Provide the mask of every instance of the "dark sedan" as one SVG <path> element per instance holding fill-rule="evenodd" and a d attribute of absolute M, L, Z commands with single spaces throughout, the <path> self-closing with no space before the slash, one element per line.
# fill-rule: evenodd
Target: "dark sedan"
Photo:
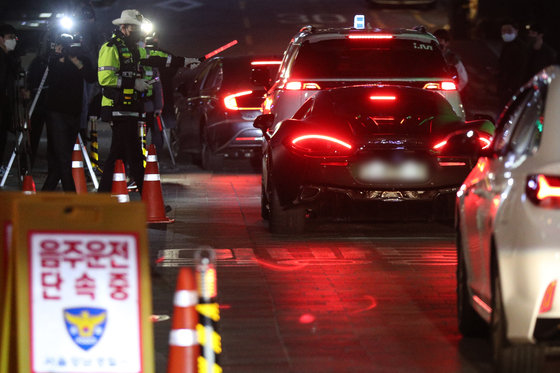
<path fill-rule="evenodd" d="M 255 86 L 252 80 L 252 75 L 259 71 L 265 76 L 273 76 L 278 67 L 280 60 L 243 56 L 245 57 L 217 57 L 204 61 L 199 67 L 195 75 L 180 82 L 178 90 L 182 94 L 175 99 L 177 127 L 173 136 L 179 153 L 188 153 L 199 159 L 203 168 L 210 170 L 220 168 L 225 158 L 250 158 L 261 153 L 262 133 L 252 125 L 255 118 L 261 114 L 261 106 L 267 86 Z"/>
<path fill-rule="evenodd" d="M 452 216 L 453 202 L 457 190 L 477 160 L 478 151 L 489 145 L 493 124 L 487 121 L 464 122 L 455 113 L 443 96 L 438 93 L 410 87 L 368 86 L 339 88 L 323 91 L 306 101 L 292 118 L 278 123 L 273 134 L 269 131 L 273 122 L 273 114 L 260 115 L 253 124 L 265 133 L 262 166 L 262 216 L 269 221 L 270 230 L 274 233 L 303 232 L 307 219 L 323 211 L 334 213 L 339 205 L 359 204 L 378 204 L 376 211 L 383 211 L 383 206 L 424 203 L 433 204 L 443 200 L 443 208 L 436 209 L 434 213 Z"/>

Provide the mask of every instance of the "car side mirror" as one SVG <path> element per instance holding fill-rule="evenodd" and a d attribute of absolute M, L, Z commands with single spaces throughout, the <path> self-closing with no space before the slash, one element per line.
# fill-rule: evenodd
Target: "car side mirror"
<path fill-rule="evenodd" d="M 274 119 L 274 114 L 262 114 L 257 117 L 254 121 L 253 126 L 256 128 L 261 129 L 261 130 L 265 135 L 267 133 L 268 129 L 272 127 Z"/>
<path fill-rule="evenodd" d="M 262 86 L 266 88 L 267 91 L 270 88 L 271 84 L 270 85 L 271 80 L 269 71 L 265 68 L 253 67 L 251 73 L 251 83 L 255 86 Z"/>

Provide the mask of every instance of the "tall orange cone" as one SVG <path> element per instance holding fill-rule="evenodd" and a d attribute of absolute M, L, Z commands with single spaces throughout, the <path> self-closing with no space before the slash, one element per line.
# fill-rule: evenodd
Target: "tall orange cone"
<path fill-rule="evenodd" d="M 155 145 L 151 144 L 149 147 L 146 167 L 145 169 L 142 195 L 142 199 L 146 205 L 148 223 L 171 223 L 175 220 L 167 217 L 166 218 L 161 185 Z"/>
<path fill-rule="evenodd" d="M 197 362 L 200 352 L 196 327 L 198 320 L 198 315 L 195 308 L 198 302 L 198 294 L 196 288 L 195 276 L 191 268 L 182 267 L 179 271 L 174 299 L 174 309 L 172 319 L 172 327 L 170 332 L 168 362 L 167 373 L 193 373 L 197 372 Z"/>
<path fill-rule="evenodd" d="M 130 198 L 128 192 L 126 181 L 126 177 L 124 163 L 120 158 L 115 161 L 111 194 L 113 197 L 117 197 L 118 201 L 122 203 L 129 202 Z"/>
<path fill-rule="evenodd" d="M 36 192 L 35 184 L 33 179 L 31 175 L 25 175 L 23 179 L 22 191 L 26 194 L 35 194 Z"/>
<path fill-rule="evenodd" d="M 83 194 L 87 193 L 87 183 L 85 178 L 85 174 L 83 166 L 83 159 L 81 151 L 81 147 L 78 139 L 77 138 L 73 149 L 72 158 L 72 173 L 77 194 Z"/>

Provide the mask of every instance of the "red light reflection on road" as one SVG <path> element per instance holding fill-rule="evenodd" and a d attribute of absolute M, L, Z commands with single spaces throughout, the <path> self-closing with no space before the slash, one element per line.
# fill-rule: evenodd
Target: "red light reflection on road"
<path fill-rule="evenodd" d="M 220 304 L 219 307 L 219 309 L 223 309 L 228 310 L 226 309 L 231 309 L 231 305 L 229 304 Z"/>
<path fill-rule="evenodd" d="M 256 262 L 261 265 L 270 269 L 278 271 L 291 271 L 300 270 L 306 267 L 307 265 L 308 264 L 304 264 L 288 265 L 290 266 L 284 265 L 280 265 L 268 262 L 264 260 L 257 258 L 256 257 Z"/>
<path fill-rule="evenodd" d="M 315 317 L 313 315 L 309 314 L 304 314 L 300 316 L 299 321 L 302 324 L 307 324 L 311 323 L 315 321 Z"/>
<path fill-rule="evenodd" d="M 377 302 L 374 297 L 367 295 L 366 294 L 363 298 L 368 300 L 370 304 L 364 308 L 358 309 L 350 312 L 350 314 L 356 314 L 370 310 L 376 307 L 377 306 Z"/>

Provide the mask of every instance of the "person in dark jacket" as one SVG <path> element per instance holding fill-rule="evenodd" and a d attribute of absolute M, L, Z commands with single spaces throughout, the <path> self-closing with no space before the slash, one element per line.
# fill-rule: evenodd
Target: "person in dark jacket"
<path fill-rule="evenodd" d="M 47 79 L 49 87 L 49 94 L 47 98 L 47 143 L 48 175 L 41 190 L 55 190 L 60 180 L 64 191 L 75 191 L 75 187 L 72 172 L 72 153 L 80 128 L 80 119 L 83 105 L 84 80 L 90 83 L 96 81 L 96 74 L 89 59 L 79 51 L 79 47 L 72 47 L 73 37 L 63 33 L 55 43 L 55 52 L 49 63 L 49 74 Z"/>
<path fill-rule="evenodd" d="M 530 45 L 529 50 L 526 79 L 527 80 L 544 68 L 557 63 L 557 53 L 552 47 L 545 42 L 543 29 L 537 24 L 531 24 L 526 26 L 527 34 L 527 39 Z"/>
<path fill-rule="evenodd" d="M 519 36 L 519 28 L 514 21 L 506 21 L 502 23 L 501 30 L 502 39 L 504 41 L 498 63 L 498 79 L 497 83 L 498 93 L 502 104 L 507 103 L 513 94 L 525 83 L 528 55 L 528 47 Z"/>
<path fill-rule="evenodd" d="M 16 83 L 19 70 L 19 64 L 13 53 L 17 42 L 16 31 L 14 27 L 8 24 L 1 24 L 0 27 L 0 176 L 4 175 L 5 169 L 3 163 L 6 149 L 6 145 L 9 131 L 14 129 L 15 114 L 15 103 L 17 92 Z"/>

